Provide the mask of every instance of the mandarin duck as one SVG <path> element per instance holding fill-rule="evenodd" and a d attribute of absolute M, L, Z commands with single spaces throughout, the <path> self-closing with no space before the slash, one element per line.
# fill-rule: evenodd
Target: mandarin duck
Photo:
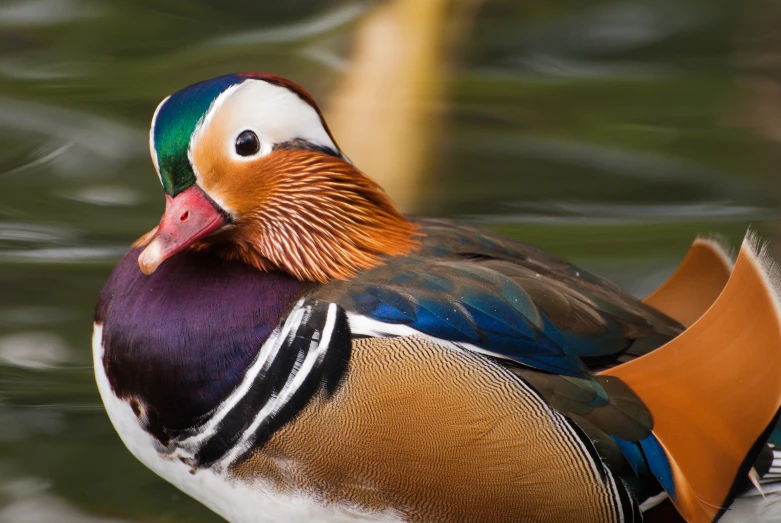
<path fill-rule="evenodd" d="M 667 497 L 687 522 L 716 521 L 751 483 L 764 490 L 781 478 L 780 433 L 776 427 L 781 398 L 781 325 L 777 270 L 752 237 L 745 241 L 735 261 L 715 240 L 698 239 L 674 276 L 642 302 L 610 282 L 525 243 L 444 220 L 405 218 L 381 189 L 341 152 L 311 96 L 295 83 L 266 73 L 227 75 L 192 85 L 164 99 L 154 112 L 149 139 L 152 159 L 167 200 L 159 226 L 140 238 L 114 270 L 98 299 L 92 345 L 97 383 L 110 419 L 128 449 L 149 468 L 229 521 L 582 522 L 640 522 L 648 509 Z"/>

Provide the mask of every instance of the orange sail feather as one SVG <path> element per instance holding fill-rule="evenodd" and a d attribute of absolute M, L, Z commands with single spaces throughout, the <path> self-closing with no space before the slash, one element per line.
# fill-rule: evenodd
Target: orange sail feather
<path fill-rule="evenodd" d="M 672 317 L 688 327 L 701 317 L 714 302 L 725 286 L 733 269 L 734 264 L 725 243 L 712 238 L 697 238 L 682 262 L 673 274 L 657 289 L 644 299 L 644 302 Z"/>
<path fill-rule="evenodd" d="M 661 348 L 643 357 L 602 373 L 618 377 L 630 385 L 654 415 L 654 433 L 664 449 L 671 466 L 676 492 L 670 492 L 674 505 L 686 520 L 695 523 L 717 520 L 732 501 L 734 485 L 745 477 L 781 407 L 781 309 L 778 296 L 779 276 L 772 261 L 759 247 L 756 239 L 750 233 L 742 247 L 728 283 L 708 311 L 680 335 Z"/>

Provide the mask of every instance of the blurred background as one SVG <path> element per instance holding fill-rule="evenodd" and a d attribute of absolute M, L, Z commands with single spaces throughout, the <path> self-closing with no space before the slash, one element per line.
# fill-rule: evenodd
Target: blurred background
<path fill-rule="evenodd" d="M 147 125 L 159 100 L 189 83 L 222 74 L 247 70 L 276 72 L 305 86 L 320 103 L 343 150 L 368 174 L 381 182 L 407 212 L 450 217 L 530 241 L 614 280 L 642 297 L 671 272 L 696 234 L 722 233 L 737 247 L 749 223 L 770 240 L 778 234 L 781 110 L 781 4 L 771 0 L 276 0 L 0 0 L 0 523 L 218 522 L 217 518 L 149 472 L 125 450 L 105 416 L 92 377 L 90 342 L 93 306 L 102 284 L 130 242 L 157 223 L 165 200 L 147 153 Z"/>

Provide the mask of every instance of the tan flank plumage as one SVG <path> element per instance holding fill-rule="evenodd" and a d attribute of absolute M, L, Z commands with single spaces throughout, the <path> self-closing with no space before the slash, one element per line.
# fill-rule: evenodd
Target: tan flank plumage
<path fill-rule="evenodd" d="M 326 502 L 349 503 L 375 510 L 395 510 L 406 521 L 562 522 L 569 521 L 604 523 L 619 520 L 609 492 L 595 475 L 577 440 L 564 430 L 560 416 L 554 414 L 539 397 L 504 369 L 466 351 L 457 351 L 423 339 L 409 338 L 355 340 L 350 370 L 342 388 L 334 398 L 312 402 L 300 415 L 271 438 L 264 447 L 234 468 L 237 479 L 270 481 L 275 490 L 305 492 Z"/>

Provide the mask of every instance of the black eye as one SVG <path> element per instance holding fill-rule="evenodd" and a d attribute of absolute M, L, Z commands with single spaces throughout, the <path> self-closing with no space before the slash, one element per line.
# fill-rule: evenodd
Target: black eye
<path fill-rule="evenodd" d="M 235 147 L 237 154 L 244 156 L 249 156 L 259 152 L 260 144 L 258 137 L 254 132 L 247 130 L 240 133 L 236 140 Z"/>

